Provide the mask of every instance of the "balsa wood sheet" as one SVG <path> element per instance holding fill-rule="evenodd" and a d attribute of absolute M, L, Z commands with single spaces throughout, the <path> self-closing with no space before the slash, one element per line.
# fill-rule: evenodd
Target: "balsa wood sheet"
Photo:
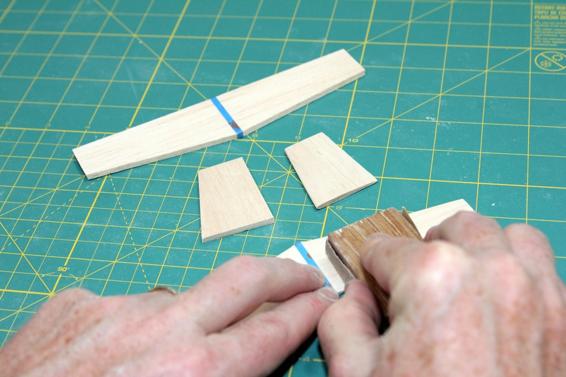
<path fill-rule="evenodd" d="M 343 49 L 241 87 L 213 98 L 112 135 L 75 148 L 73 152 L 87 178 L 91 179 L 217 144 L 244 136 L 314 100 L 315 100 L 364 75 L 365 69 Z"/>
<path fill-rule="evenodd" d="M 376 178 L 337 145 L 324 133 L 319 133 L 286 148 L 285 151 L 314 205 L 318 209 L 325 207 L 376 182 Z"/>
<path fill-rule="evenodd" d="M 202 242 L 205 242 L 242 231 L 273 223 L 274 218 L 268 206 L 243 159 L 239 158 L 198 171 L 201 224 L 201 232 Z"/>

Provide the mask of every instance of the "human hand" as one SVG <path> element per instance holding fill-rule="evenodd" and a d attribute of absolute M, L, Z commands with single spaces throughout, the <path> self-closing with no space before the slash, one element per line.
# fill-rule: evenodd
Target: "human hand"
<path fill-rule="evenodd" d="M 275 368 L 314 331 L 322 313 L 337 297 L 335 292 L 329 288 L 320 289 L 325 278 L 316 270 L 285 259 L 238 257 L 222 266 L 185 293 L 176 295 L 162 289 L 139 295 L 100 297 L 80 288 L 65 291 L 46 303 L 30 321 L 0 352 L 0 376 L 258 376 L 267 374 Z M 269 309 L 257 309 L 263 304 L 270 302 L 281 303 Z"/>
<path fill-rule="evenodd" d="M 358 280 L 348 285 L 345 296 L 325 311 L 318 328 L 319 338 L 332 376 L 364 377 L 375 376 L 566 376 L 566 288 L 555 272 L 552 250 L 543 234 L 531 227 L 523 224 L 512 225 L 503 230 L 494 221 L 470 212 L 461 212 L 429 231 L 425 242 L 407 239 L 376 236 L 369 241 L 362 257 L 364 267 L 390 295 L 389 312 L 391 327 L 382 335 L 378 335 L 379 315 L 374 298 L 366 286 Z"/>

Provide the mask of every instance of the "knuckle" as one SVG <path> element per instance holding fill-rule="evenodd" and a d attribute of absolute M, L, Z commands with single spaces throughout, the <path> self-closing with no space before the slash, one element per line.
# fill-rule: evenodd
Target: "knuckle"
<path fill-rule="evenodd" d="M 424 245 L 422 251 L 420 261 L 422 269 L 427 270 L 434 270 L 443 272 L 448 269 L 457 268 L 458 262 L 462 260 L 465 256 L 459 248 L 444 241 L 432 241 Z"/>
<path fill-rule="evenodd" d="M 506 227 L 506 229 L 509 232 L 522 234 L 527 232 L 536 229 L 524 223 L 514 223 Z"/>
<path fill-rule="evenodd" d="M 57 294 L 44 305 L 44 308 L 47 309 L 55 307 L 60 308 L 71 308 L 76 306 L 97 296 L 91 292 L 85 289 L 79 288 L 70 288 L 63 291 Z"/>
<path fill-rule="evenodd" d="M 81 288 L 72 288 L 64 290 L 56 295 L 55 295 L 54 299 L 73 301 L 78 301 L 85 298 L 89 298 L 96 295 L 91 292 L 85 289 Z"/>
<path fill-rule="evenodd" d="M 291 273 L 298 277 L 302 277 L 307 276 L 312 277 L 312 267 L 307 265 L 301 264 L 290 259 L 274 258 L 272 259 L 275 264 L 273 269 L 276 269 L 280 271 L 289 271 L 286 273 Z M 269 268 L 264 268 L 267 273 L 271 273 Z"/>
<path fill-rule="evenodd" d="M 270 283 L 271 277 L 271 273 L 265 261 L 260 258 L 249 256 L 239 256 L 230 261 L 229 263 L 235 274 L 241 275 L 241 278 L 244 279 L 254 285 L 260 286 L 264 286 Z"/>
<path fill-rule="evenodd" d="M 477 220 L 482 218 L 481 216 L 474 212 L 470 211 L 460 211 L 453 215 L 451 219 L 456 222 L 464 223 L 468 223 L 477 221 Z"/>
<path fill-rule="evenodd" d="M 264 266 L 258 258 L 250 256 L 238 256 L 233 259 L 229 262 L 229 266 L 234 269 L 240 271 L 253 272 L 260 271 L 264 270 Z"/>
<path fill-rule="evenodd" d="M 487 217 L 482 216 L 475 212 L 469 211 L 459 211 L 448 220 L 459 226 L 467 228 L 469 227 L 482 228 L 499 228 L 499 226 L 495 220 Z"/>
<path fill-rule="evenodd" d="M 273 258 L 273 261 L 279 265 L 283 267 L 293 268 L 303 270 L 305 266 L 306 265 L 297 262 L 291 259 L 281 258 Z"/>
<path fill-rule="evenodd" d="M 468 258 L 461 249 L 443 241 L 435 241 L 424 244 L 420 257 L 416 259 L 413 273 L 409 275 L 413 280 L 413 284 L 422 289 L 431 289 L 436 290 L 442 287 L 448 286 L 450 282 L 458 283 L 469 264 Z"/>
<path fill-rule="evenodd" d="M 518 236 L 522 239 L 529 238 L 538 246 L 546 247 L 549 251 L 549 253 L 552 253 L 549 243 L 548 239 L 545 234 L 538 229 L 534 227 L 524 223 L 515 223 L 506 227 L 505 232 L 512 238 Z"/>

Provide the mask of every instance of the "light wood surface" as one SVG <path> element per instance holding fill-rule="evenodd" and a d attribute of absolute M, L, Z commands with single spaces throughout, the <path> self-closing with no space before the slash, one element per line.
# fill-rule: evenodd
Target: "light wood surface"
<path fill-rule="evenodd" d="M 331 283 L 338 293 L 341 293 L 345 284 L 355 275 L 349 271 L 343 271 L 344 264 L 335 258 L 332 258 L 332 253 L 327 254 L 325 247 L 320 240 L 324 240 L 325 245 L 327 237 L 312 241 L 319 241 L 313 245 L 317 247 L 307 247 L 309 253 L 316 262 L 323 273 Z M 426 231 L 432 226 L 436 225 L 460 211 L 472 209 L 464 199 L 457 200 L 411 213 L 409 215 L 411 220 L 417 228 L 422 237 L 426 236 Z M 278 256 L 291 259 L 301 263 L 306 264 L 306 262 L 300 253 L 293 246 Z M 303 245 L 308 245 L 309 241 L 303 241 Z"/>
<path fill-rule="evenodd" d="M 75 148 L 73 152 L 87 178 L 91 179 L 115 172 L 167 158 L 237 138 L 236 134 L 217 108 L 209 99 L 200 103 L 115 134 Z M 218 96 L 218 100 L 246 135 L 314 100 L 362 76 L 366 71 L 344 49 L 332 53 L 249 84 Z"/>
<path fill-rule="evenodd" d="M 315 207 L 319 209 L 331 204 L 376 182 L 376 178 L 365 169 L 323 133 L 319 133 L 292 145 L 285 149 L 286 154 L 292 164 Z"/>
<path fill-rule="evenodd" d="M 344 280 L 337 269 L 336 269 L 328 258 L 325 250 L 327 237 L 325 237 L 302 242 L 303 247 L 305 248 L 318 267 L 324 274 L 331 286 L 338 292 L 342 292 L 344 289 Z M 295 245 L 278 255 L 277 257 L 291 259 L 302 264 L 308 264 Z"/>
<path fill-rule="evenodd" d="M 424 238 L 429 229 L 439 224 L 446 219 L 460 211 L 474 211 L 472 207 L 463 199 L 459 199 L 454 201 L 449 202 L 411 213 L 410 215 L 411 219 L 422 237 Z"/>
<path fill-rule="evenodd" d="M 376 299 L 379 308 L 385 317 L 387 314 L 387 305 L 389 300 L 389 296 L 379 285 L 373 276 L 364 269 L 360 257 L 360 253 L 369 237 L 374 234 L 379 233 L 397 237 L 406 237 L 420 240 L 421 238 L 414 224 L 406 211 L 401 212 L 395 209 L 390 208 L 348 225 L 329 234 L 326 247 L 328 257 L 335 261 L 340 263 L 352 273 L 356 278 L 366 282 Z"/>
<path fill-rule="evenodd" d="M 201 234 L 202 242 L 204 242 L 242 231 L 273 223 L 274 219 L 272 214 L 243 159 L 239 158 L 198 171 L 200 206 Z"/>

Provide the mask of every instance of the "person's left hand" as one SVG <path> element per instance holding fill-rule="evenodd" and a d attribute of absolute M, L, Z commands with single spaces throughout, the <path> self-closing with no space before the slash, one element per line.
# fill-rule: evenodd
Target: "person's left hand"
<path fill-rule="evenodd" d="M 64 291 L 45 304 L 37 314 L 0 352 L 0 376 L 262 376 L 273 370 L 314 331 L 322 313 L 338 297 L 331 288 L 322 288 L 324 278 L 316 269 L 287 260 L 272 258 L 256 258 L 244 256 L 233 259 L 208 276 L 187 292 L 176 295 L 164 290 L 157 290 L 144 294 L 128 296 L 99 297 L 85 290 L 75 289 Z M 260 305 L 269 302 L 280 303 L 268 309 Z"/>

